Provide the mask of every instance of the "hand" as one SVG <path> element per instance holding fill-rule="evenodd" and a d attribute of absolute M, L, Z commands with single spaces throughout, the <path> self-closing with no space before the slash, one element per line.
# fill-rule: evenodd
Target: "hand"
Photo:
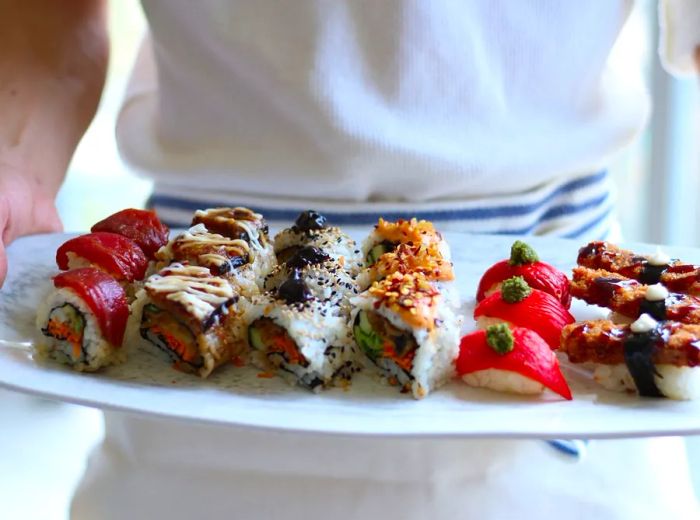
<path fill-rule="evenodd" d="M 46 232 L 57 232 L 62 230 L 62 224 L 55 205 L 53 190 L 42 185 L 41 179 L 31 175 L 26 174 L 15 167 L 6 163 L 0 163 L 0 287 L 4 282 L 7 272 L 7 258 L 5 249 L 14 239 L 24 235 Z"/>

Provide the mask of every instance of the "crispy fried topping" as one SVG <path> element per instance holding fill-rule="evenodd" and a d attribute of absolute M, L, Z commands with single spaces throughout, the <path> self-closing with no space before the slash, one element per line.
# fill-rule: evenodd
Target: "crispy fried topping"
<path fill-rule="evenodd" d="M 443 258 L 436 243 L 426 245 L 418 243 L 401 243 L 396 249 L 381 256 L 379 260 L 371 267 L 372 280 L 380 279 L 394 272 L 409 273 L 421 272 L 429 281 L 449 281 L 454 280 L 453 264 Z"/>
<path fill-rule="evenodd" d="M 398 313 L 406 322 L 416 327 L 426 328 L 432 330 L 435 326 L 435 319 L 439 298 L 439 292 L 427 279 L 423 273 L 394 273 L 383 280 L 372 285 L 369 290 L 370 294 L 380 299 L 374 304 L 376 308 L 383 306 L 394 312 Z"/>
<path fill-rule="evenodd" d="M 415 217 L 410 220 L 399 219 L 395 222 L 389 222 L 380 218 L 376 227 L 377 233 L 384 239 L 392 242 L 403 243 L 409 242 L 427 244 L 441 241 L 441 236 L 430 221 L 422 220 L 418 221 Z"/>

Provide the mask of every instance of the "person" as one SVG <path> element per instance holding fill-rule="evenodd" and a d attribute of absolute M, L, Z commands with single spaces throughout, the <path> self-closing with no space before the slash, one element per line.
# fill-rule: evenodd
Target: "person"
<path fill-rule="evenodd" d="M 546 0 L 500 2 L 301 0 L 294 3 L 142 0 L 150 28 L 118 119 L 117 138 L 124 160 L 156 181 L 150 203 L 170 225 L 187 224 L 193 208 L 237 204 L 255 207 L 273 220 L 285 220 L 311 206 L 340 223 L 368 224 L 380 215 L 429 217 L 440 229 L 519 234 L 544 234 L 581 239 L 604 238 L 614 231 L 613 201 L 605 163 L 634 139 L 646 121 L 648 105 L 645 93 L 607 67 L 607 56 L 632 8 L 632 0 L 597 0 L 582 5 Z M 245 518 L 355 518 L 388 514 L 401 518 L 457 517 L 627 518 L 698 517 L 680 439 L 599 441 L 576 463 L 539 441 L 338 438 L 219 428 L 105 413 L 106 437 L 94 454 L 73 505 L 73 518 L 183 518 L 224 515 Z M 104 79 L 108 50 L 104 4 L 96 1 L 3 0 L 0 21 L 0 228 L 0 279 L 7 269 L 3 247 L 20 235 L 61 229 L 53 201 L 71 156 L 96 109 Z M 690 0 L 663 0 L 662 56 L 670 70 L 687 72 L 700 64 L 700 7 Z"/>

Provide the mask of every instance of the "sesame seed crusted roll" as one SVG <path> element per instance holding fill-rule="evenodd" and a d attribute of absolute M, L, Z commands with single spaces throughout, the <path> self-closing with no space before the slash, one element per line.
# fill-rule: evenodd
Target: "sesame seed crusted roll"
<path fill-rule="evenodd" d="M 292 299 L 283 286 L 278 292 L 253 297 L 249 303 L 246 315 L 251 362 L 267 374 L 281 376 L 289 382 L 314 391 L 333 385 L 345 386 L 349 384 L 353 374 L 360 369 L 356 361 L 356 349 L 348 330 L 346 317 L 338 316 L 329 302 L 320 300 L 307 293 L 303 298 Z"/>
<path fill-rule="evenodd" d="M 282 230 L 275 236 L 274 249 L 279 264 L 285 263 L 301 248 L 305 246 L 313 246 L 328 255 L 353 276 L 357 275 L 362 267 L 360 251 L 355 242 L 338 227 L 327 226 L 325 217 L 311 209 L 300 214 L 292 227 Z"/>

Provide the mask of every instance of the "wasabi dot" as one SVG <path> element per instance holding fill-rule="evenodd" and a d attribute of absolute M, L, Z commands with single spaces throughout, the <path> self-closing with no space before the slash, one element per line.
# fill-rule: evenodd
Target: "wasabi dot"
<path fill-rule="evenodd" d="M 504 323 L 488 326 L 486 333 L 487 343 L 497 354 L 505 354 L 513 350 L 514 346 L 514 338 L 509 326 Z"/>
<path fill-rule="evenodd" d="M 519 266 L 525 264 L 538 262 L 539 258 L 535 250 L 530 246 L 524 242 L 516 239 L 511 248 L 511 255 L 508 263 L 512 266 Z"/>
<path fill-rule="evenodd" d="M 501 293 L 502 299 L 508 303 L 518 303 L 531 294 L 532 290 L 525 280 L 522 276 L 516 276 L 502 282 Z"/>

